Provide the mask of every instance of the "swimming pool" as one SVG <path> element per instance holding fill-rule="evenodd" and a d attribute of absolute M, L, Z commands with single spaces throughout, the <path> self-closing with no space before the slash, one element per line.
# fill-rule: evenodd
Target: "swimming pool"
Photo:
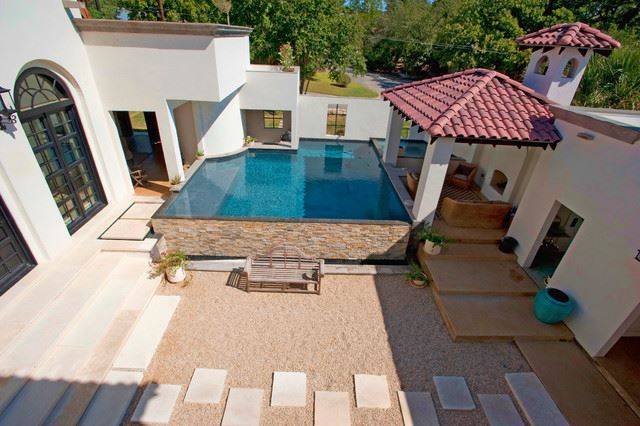
<path fill-rule="evenodd" d="M 381 165 L 372 145 L 367 142 L 340 142 L 324 140 L 301 140 L 298 151 L 258 150 L 246 151 L 233 157 L 206 160 L 175 197 L 160 210 L 163 217 L 234 218 L 257 218 L 351 220 L 381 220 L 410 222 L 410 218 Z"/>

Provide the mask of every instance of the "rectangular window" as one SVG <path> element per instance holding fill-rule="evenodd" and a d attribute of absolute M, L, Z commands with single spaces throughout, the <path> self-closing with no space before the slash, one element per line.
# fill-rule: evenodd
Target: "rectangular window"
<path fill-rule="evenodd" d="M 265 110 L 264 112 L 263 110 L 264 129 L 282 129 L 284 122 L 284 115 L 283 111 Z"/>
<path fill-rule="evenodd" d="M 345 130 L 347 110 L 347 105 L 339 104 L 331 104 L 328 106 L 327 121 L 327 135 L 345 136 Z"/>

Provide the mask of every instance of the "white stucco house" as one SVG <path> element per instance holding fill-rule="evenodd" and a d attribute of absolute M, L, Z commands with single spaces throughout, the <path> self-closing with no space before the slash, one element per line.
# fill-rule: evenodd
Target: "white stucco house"
<path fill-rule="evenodd" d="M 0 66 L 0 86 L 8 89 L 15 102 L 14 122 L 4 116 L 0 146 L 0 294 L 39 264 L 51 262 L 81 239 L 84 225 L 113 206 L 130 199 L 133 193 L 128 147 L 122 141 L 133 134 L 129 112 L 143 113 L 148 127 L 156 130 L 153 142 L 162 154 L 161 162 L 168 179 L 184 180 L 185 166 L 193 162 L 198 152 L 210 157 L 230 155 L 243 149 L 247 135 L 267 143 L 285 141 L 288 149 L 296 149 L 300 138 L 386 139 L 384 162 L 396 166 L 403 119 L 413 121 L 411 135 L 428 142 L 412 213 L 416 224 L 433 221 L 452 154 L 479 166 L 476 182 L 486 199 L 509 202 L 517 209 L 507 233 L 519 242 L 516 252 L 520 265 L 531 268 L 550 229 L 563 233 L 562 259 L 552 267 L 549 285 L 563 289 L 579 301 L 577 312 L 567 323 L 590 355 L 604 355 L 621 335 L 640 335 L 640 150 L 640 116 L 637 112 L 575 108 L 570 105 L 590 57 L 596 52 L 606 54 L 619 45 L 615 40 L 583 24 L 553 27 L 518 40 L 523 47 L 534 49 L 523 84 L 490 70 L 472 70 L 393 88 L 375 100 L 298 95 L 299 71 L 284 72 L 280 68 L 249 63 L 250 28 L 223 25 L 81 19 L 76 9 L 67 9 L 60 0 L 40 0 L 37 7 L 22 0 L 5 0 L 2 4 L 0 35 L 11 42 Z M 338 131 L 328 132 L 327 115 L 346 110 L 345 125 Z M 564 38 L 568 31 L 581 37 Z M 424 97 L 432 89 L 440 95 Z"/>

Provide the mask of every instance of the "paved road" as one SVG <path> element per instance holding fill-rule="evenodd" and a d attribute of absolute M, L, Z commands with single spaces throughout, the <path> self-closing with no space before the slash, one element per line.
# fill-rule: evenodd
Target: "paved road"
<path fill-rule="evenodd" d="M 414 80 L 396 75 L 369 72 L 362 76 L 354 76 L 350 73 L 351 79 L 379 93 L 384 90 L 388 89 L 397 85 L 407 83 Z"/>

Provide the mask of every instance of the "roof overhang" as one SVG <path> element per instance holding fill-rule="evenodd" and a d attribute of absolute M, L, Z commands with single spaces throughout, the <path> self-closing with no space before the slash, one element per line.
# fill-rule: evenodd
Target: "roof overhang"
<path fill-rule="evenodd" d="M 73 23 L 79 32 L 100 32 L 119 33 L 152 34 L 187 35 L 219 37 L 240 37 L 247 36 L 252 32 L 252 28 L 247 27 L 223 25 L 221 24 L 199 23 L 168 22 L 162 21 L 148 21 L 88 19 L 73 19 Z"/>
<path fill-rule="evenodd" d="M 636 144 L 640 143 L 640 127 L 636 127 L 613 119 L 609 119 L 603 116 L 604 115 L 615 117 L 616 114 L 625 115 L 637 115 L 640 123 L 640 112 L 610 109 L 571 107 L 556 105 L 550 105 L 550 109 L 556 118 L 615 139 L 624 142 L 631 144 Z"/>

